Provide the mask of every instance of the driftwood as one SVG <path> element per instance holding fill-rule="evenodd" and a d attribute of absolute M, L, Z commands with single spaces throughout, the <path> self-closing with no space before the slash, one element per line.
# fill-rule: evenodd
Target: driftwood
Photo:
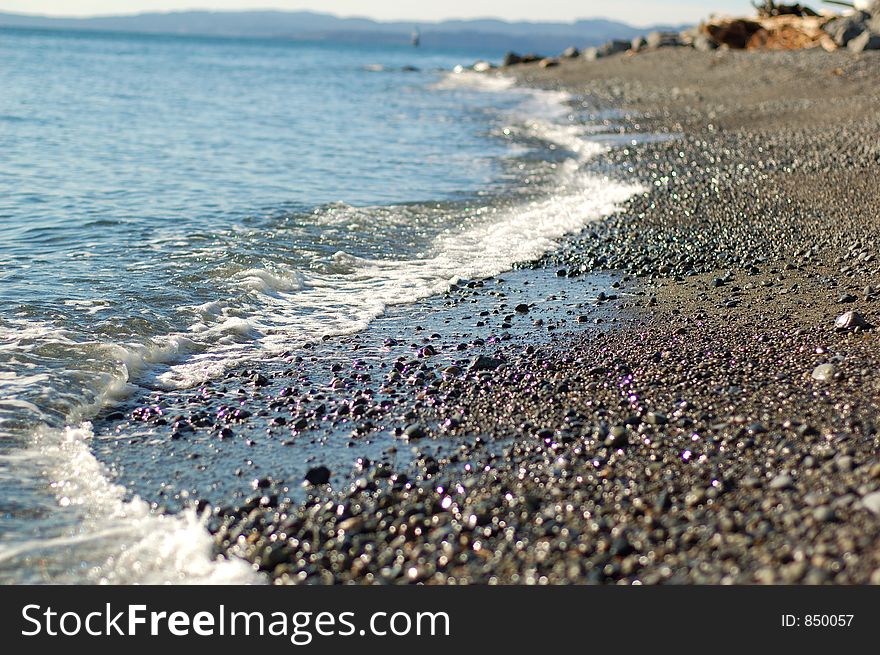
<path fill-rule="evenodd" d="M 718 43 L 734 49 L 791 50 L 820 47 L 831 51 L 837 47 L 831 38 L 822 28 L 831 18 L 820 16 L 799 16 L 792 13 L 752 19 L 721 19 L 704 24 L 700 30 Z"/>
<path fill-rule="evenodd" d="M 799 4 L 779 4 L 771 0 L 766 0 L 760 3 L 753 0 L 752 5 L 758 12 L 759 17 L 764 18 L 782 16 L 815 17 L 821 15 L 809 7 Z"/>

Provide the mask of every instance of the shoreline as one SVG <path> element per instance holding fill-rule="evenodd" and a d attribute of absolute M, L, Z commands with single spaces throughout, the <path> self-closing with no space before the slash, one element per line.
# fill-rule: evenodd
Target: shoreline
<path fill-rule="evenodd" d="M 879 150 L 876 145 L 877 57 L 818 52 L 744 53 L 663 50 L 590 62 L 568 61 L 551 69 L 517 66 L 521 83 L 571 90 L 599 108 L 622 107 L 628 130 L 682 134 L 680 138 L 616 148 L 587 167 L 625 170 L 654 189 L 536 263 L 518 283 L 558 276 L 577 303 L 611 312 L 610 318 L 572 307 L 565 320 L 575 324 L 610 320 L 614 328 L 547 337 L 538 310 L 518 311 L 491 293 L 492 280 L 453 291 L 442 302 L 475 305 L 488 315 L 460 352 L 449 333 L 426 339 L 383 374 L 390 405 L 364 390 L 376 373 L 342 374 L 343 405 L 394 429 L 402 447 L 417 448 L 409 469 L 369 461 L 348 489 L 326 496 L 319 482 L 303 505 L 282 480 L 255 479 L 255 494 L 240 506 L 216 509 L 211 524 L 219 552 L 249 559 L 276 582 L 457 583 L 880 583 L 880 461 L 876 435 L 878 359 L 871 330 L 834 330 L 835 318 L 849 310 L 880 321 L 876 262 Z M 525 324 L 518 338 L 489 340 L 516 321 Z M 596 274 L 610 275 L 603 291 L 581 287 Z M 661 80 L 675 69 L 677 86 L 667 89 Z M 436 358 L 468 360 L 468 365 L 434 363 Z"/>

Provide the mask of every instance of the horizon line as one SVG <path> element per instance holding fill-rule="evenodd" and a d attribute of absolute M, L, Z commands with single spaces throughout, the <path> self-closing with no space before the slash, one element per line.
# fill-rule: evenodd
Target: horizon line
<path fill-rule="evenodd" d="M 426 25 L 457 21 L 470 22 L 491 20 L 505 23 L 554 24 L 573 25 L 582 21 L 604 21 L 636 27 L 644 27 L 666 23 L 651 23 L 639 24 L 603 16 L 581 17 L 565 20 L 508 19 L 490 15 L 470 18 L 454 17 L 439 19 L 420 20 L 404 18 L 380 19 L 354 14 L 349 15 L 305 9 L 295 10 L 274 8 L 252 9 L 210 9 L 194 8 L 187 9 L 144 11 L 132 13 L 103 13 L 82 15 L 36 13 L 0 10 L 0 14 L 32 18 L 70 20 L 84 20 L 110 18 L 134 18 L 146 16 L 198 13 L 217 14 L 268 13 L 293 14 L 308 14 L 332 17 L 343 20 L 367 20 L 378 24 L 401 23 L 410 23 Z"/>

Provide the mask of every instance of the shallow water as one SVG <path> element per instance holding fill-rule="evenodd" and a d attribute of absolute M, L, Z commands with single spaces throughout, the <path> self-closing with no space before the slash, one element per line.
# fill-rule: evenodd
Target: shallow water
<path fill-rule="evenodd" d="M 149 390 L 186 389 L 217 377 L 233 366 L 299 347 L 308 340 L 360 331 L 389 308 L 440 293 L 458 278 L 487 278 L 551 250 L 558 239 L 609 212 L 638 189 L 586 175 L 580 165 L 605 147 L 560 94 L 513 89 L 508 80 L 465 74 L 451 77 L 436 70 L 482 54 L 276 42 L 3 30 L 0 39 L 0 354 L 0 580 L 133 582 L 253 580 L 243 563 L 212 561 L 207 535 L 193 512 L 168 517 L 140 499 L 93 455 L 91 420 L 103 406 Z M 148 461 L 156 455 L 147 441 L 125 457 Z"/>

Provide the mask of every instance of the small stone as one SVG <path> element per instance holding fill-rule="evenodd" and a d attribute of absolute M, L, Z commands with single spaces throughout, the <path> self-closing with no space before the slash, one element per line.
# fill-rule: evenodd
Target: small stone
<path fill-rule="evenodd" d="M 838 471 L 843 472 L 848 472 L 853 470 L 854 465 L 854 461 L 853 457 L 844 455 L 837 458 L 835 462 Z"/>
<path fill-rule="evenodd" d="M 854 311 L 848 311 L 838 317 L 835 322 L 835 328 L 840 331 L 848 331 L 858 329 L 868 329 L 873 326 L 860 314 Z"/>
<path fill-rule="evenodd" d="M 827 523 L 835 520 L 836 516 L 834 510 L 827 506 L 819 506 L 814 509 L 812 513 L 814 520 L 820 523 Z"/>
<path fill-rule="evenodd" d="M 685 502 L 688 507 L 695 507 L 704 502 L 706 495 L 705 491 L 702 489 L 694 487 L 685 497 Z"/>
<path fill-rule="evenodd" d="M 880 490 L 867 495 L 862 498 L 862 505 L 871 512 L 876 515 L 880 516 Z"/>
<path fill-rule="evenodd" d="M 645 422 L 654 425 L 664 425 L 668 423 L 668 417 L 662 413 L 650 412 L 645 415 Z"/>
<path fill-rule="evenodd" d="M 421 439 L 425 437 L 426 435 L 424 428 L 417 424 L 411 424 L 405 428 L 404 435 L 408 441 L 412 441 Z"/>
<path fill-rule="evenodd" d="M 760 488 L 761 484 L 761 480 L 754 476 L 746 476 L 742 478 L 740 483 L 744 488 L 753 489 Z"/>
<path fill-rule="evenodd" d="M 836 368 L 833 364 L 828 363 L 817 366 L 813 371 L 811 375 L 812 379 L 822 382 L 829 382 L 833 380 L 836 372 Z"/>
<path fill-rule="evenodd" d="M 331 474 L 330 470 L 324 466 L 319 466 L 308 470 L 305 476 L 305 482 L 311 485 L 316 486 L 326 484 L 330 481 Z"/>
<path fill-rule="evenodd" d="M 336 527 L 340 531 L 351 534 L 359 532 L 365 520 L 360 516 L 354 516 L 340 522 Z"/>
<path fill-rule="evenodd" d="M 523 303 L 516 306 L 515 309 L 516 312 L 521 314 L 525 314 L 529 313 L 530 309 L 528 305 Z"/>
<path fill-rule="evenodd" d="M 620 448 L 626 445 L 628 441 L 627 430 L 621 426 L 616 426 L 610 429 L 609 435 L 604 442 L 606 446 L 613 448 Z"/>
<path fill-rule="evenodd" d="M 858 299 L 854 295 L 850 294 L 843 294 L 838 298 L 837 302 L 841 304 L 852 303 Z"/>
<path fill-rule="evenodd" d="M 609 550 L 609 555 L 616 557 L 624 557 L 634 552 L 634 548 L 625 537 L 622 536 L 617 538 L 613 541 Z"/>
<path fill-rule="evenodd" d="M 504 364 L 504 360 L 502 360 L 481 355 L 473 359 L 470 366 L 470 370 L 483 371 L 495 370 Z"/>
<path fill-rule="evenodd" d="M 791 476 L 782 474 L 776 477 L 772 480 L 769 485 L 771 489 L 778 490 L 790 489 L 794 486 L 794 482 Z"/>

